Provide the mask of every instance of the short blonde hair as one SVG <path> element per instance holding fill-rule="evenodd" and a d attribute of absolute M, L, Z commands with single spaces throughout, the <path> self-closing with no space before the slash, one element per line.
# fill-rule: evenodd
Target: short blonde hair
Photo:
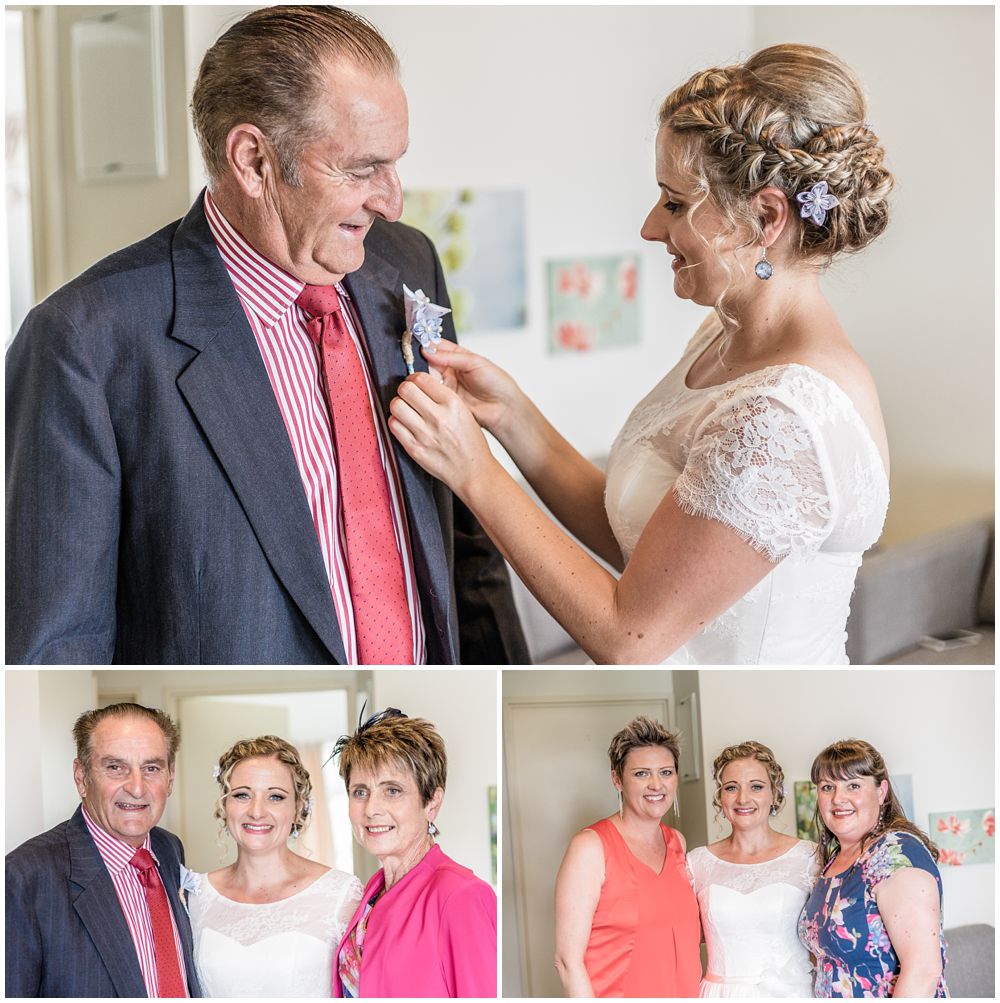
<path fill-rule="evenodd" d="M 220 825 L 220 830 L 224 830 L 226 824 L 225 801 L 231 792 L 231 777 L 236 766 L 247 760 L 257 758 L 273 758 L 290 768 L 294 789 L 295 815 L 289 835 L 301 834 L 307 826 L 311 813 L 312 786 L 310 776 L 302 763 L 298 750 L 284 739 L 271 735 L 238 741 L 219 758 L 217 781 L 221 789 L 216 802 L 214 816 Z"/>
<path fill-rule="evenodd" d="M 628 754 L 635 749 L 650 747 L 662 747 L 673 754 L 675 768 L 679 771 L 680 735 L 669 731 L 657 721 L 646 716 L 638 716 L 613 737 L 608 749 L 608 753 L 612 770 L 617 778 L 621 781 L 623 767 Z"/>
<path fill-rule="evenodd" d="M 721 778 L 726 766 L 733 762 L 743 759 L 751 759 L 760 763 L 765 767 L 772 790 L 772 803 L 776 813 L 780 811 L 785 801 L 784 776 L 783 771 L 770 748 L 757 741 L 749 740 L 724 748 L 716 757 L 713 763 L 713 775 L 715 786 L 712 803 L 716 810 L 716 818 L 721 813 L 722 807 L 720 798 L 722 782 Z"/>
<path fill-rule="evenodd" d="M 763 49 L 741 64 L 703 69 L 670 93 L 660 107 L 659 122 L 685 141 L 683 167 L 692 175 L 699 191 L 719 209 L 734 233 L 741 223 L 749 229 L 752 243 L 761 240 L 761 224 L 749 207 L 750 199 L 765 187 L 774 186 L 787 196 L 798 231 L 799 256 L 827 261 L 835 254 L 863 249 L 885 229 L 889 218 L 888 196 L 895 183 L 884 163 L 884 151 L 867 118 L 865 97 L 857 76 L 842 60 L 824 49 L 800 44 L 782 44 Z M 800 219 L 795 195 L 824 180 L 839 201 L 821 226 Z"/>
<path fill-rule="evenodd" d="M 394 708 L 388 708 L 359 727 L 353 736 L 342 736 L 335 746 L 334 755 L 339 757 L 339 773 L 349 789 L 352 770 L 358 768 L 374 773 L 387 765 L 392 764 L 409 771 L 415 779 L 424 805 L 429 803 L 437 789 L 445 789 L 447 770 L 447 758 L 442 738 L 433 725 L 424 719 L 409 717 Z"/>

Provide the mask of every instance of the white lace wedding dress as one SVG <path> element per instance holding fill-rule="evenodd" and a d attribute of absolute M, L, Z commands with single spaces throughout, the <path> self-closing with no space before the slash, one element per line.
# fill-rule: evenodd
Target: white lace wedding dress
<path fill-rule="evenodd" d="M 696 332 L 679 363 L 635 408 L 614 443 L 608 459 L 605 501 L 610 524 L 627 562 L 647 522 L 672 486 L 682 510 L 728 524 L 770 560 L 780 563 L 745 596 L 667 659 L 665 664 L 847 664 L 845 648 L 849 604 L 862 554 L 880 537 L 890 494 L 884 464 L 871 434 L 850 398 L 836 383 L 812 368 L 796 364 L 770 367 L 711 388 L 689 389 L 684 380 L 694 361 L 722 329 L 714 312 Z"/>
<path fill-rule="evenodd" d="M 719 859 L 704 846 L 690 851 L 687 859 L 699 905 L 708 958 L 707 973 L 701 984 L 701 997 L 813 997 L 813 973 L 809 955 L 799 940 L 797 929 L 799 916 L 820 870 L 814 843 L 801 841 L 775 860 L 760 864 L 735 864 Z"/>
<path fill-rule="evenodd" d="M 219 895 L 204 874 L 186 871 L 183 877 L 194 941 L 194 957 L 203 996 L 210 997 L 330 997 L 336 948 L 361 898 L 362 888 L 356 877 L 333 868 L 303 890 L 287 899 L 267 904 L 238 903 Z"/>

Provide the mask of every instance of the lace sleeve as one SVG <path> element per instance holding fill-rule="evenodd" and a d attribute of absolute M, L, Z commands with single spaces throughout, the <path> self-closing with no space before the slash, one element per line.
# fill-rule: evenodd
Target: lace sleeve
<path fill-rule="evenodd" d="M 758 389 L 723 400 L 700 427 L 683 470 L 675 483 L 676 500 L 684 512 L 716 520 L 730 527 L 773 563 L 789 555 L 814 553 L 828 536 L 833 526 L 832 503 L 812 423 L 776 391 Z"/>

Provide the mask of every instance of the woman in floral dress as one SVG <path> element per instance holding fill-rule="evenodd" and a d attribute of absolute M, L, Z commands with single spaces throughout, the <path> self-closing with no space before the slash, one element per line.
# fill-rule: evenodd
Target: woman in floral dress
<path fill-rule="evenodd" d="M 805 905 L 799 924 L 799 937 L 817 961 L 816 997 L 944 997 L 948 995 L 944 979 L 945 945 L 942 929 L 942 888 L 936 861 L 939 853 L 928 837 L 907 819 L 891 786 L 883 758 L 869 743 L 857 739 L 834 743 L 818 755 L 812 766 L 812 779 L 818 790 L 817 823 L 821 856 L 826 865 Z"/>

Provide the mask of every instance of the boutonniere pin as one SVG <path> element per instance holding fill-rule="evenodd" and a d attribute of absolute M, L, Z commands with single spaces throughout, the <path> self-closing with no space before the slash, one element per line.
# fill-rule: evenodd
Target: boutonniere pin
<path fill-rule="evenodd" d="M 419 288 L 415 293 L 403 284 L 406 327 L 401 339 L 402 353 L 408 374 L 414 374 L 414 356 L 412 341 L 415 337 L 422 347 L 431 349 L 442 338 L 442 318 L 451 311 L 447 308 L 431 303 L 428 296 Z"/>

